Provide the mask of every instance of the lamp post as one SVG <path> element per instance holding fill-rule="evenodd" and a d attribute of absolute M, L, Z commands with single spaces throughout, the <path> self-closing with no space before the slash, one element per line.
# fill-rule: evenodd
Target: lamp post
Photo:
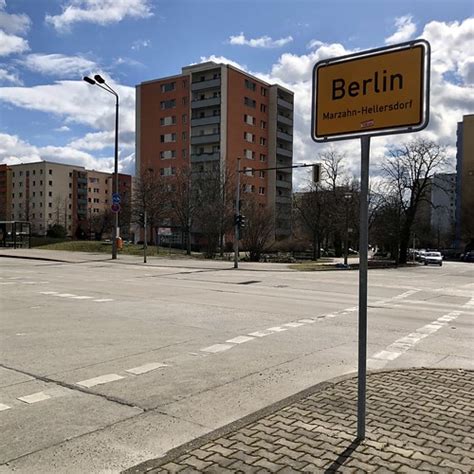
<path fill-rule="evenodd" d="M 348 261 L 348 251 L 349 229 L 349 215 L 348 210 L 349 202 L 351 201 L 352 197 L 352 193 L 348 192 L 344 194 L 345 206 L 345 242 L 344 261 L 344 265 L 347 265 Z"/>
<path fill-rule="evenodd" d="M 89 84 L 97 86 L 115 96 L 116 102 L 115 113 L 115 140 L 114 163 L 114 183 L 113 187 L 115 195 L 118 195 L 119 191 L 118 166 L 118 137 L 119 115 L 119 97 L 116 91 L 111 88 L 100 75 L 95 75 L 93 80 L 87 76 L 82 79 Z M 115 220 L 112 237 L 113 238 L 112 245 L 112 259 L 117 259 L 117 239 L 119 235 L 119 231 L 118 227 L 119 221 L 119 213 L 115 211 Z"/>

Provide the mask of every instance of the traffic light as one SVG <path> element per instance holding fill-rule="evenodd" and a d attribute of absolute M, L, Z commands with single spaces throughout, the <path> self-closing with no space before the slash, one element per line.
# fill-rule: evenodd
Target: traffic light
<path fill-rule="evenodd" d="M 244 228 L 246 224 L 246 217 L 243 215 L 238 216 L 240 217 L 239 227 L 242 228 Z"/>
<path fill-rule="evenodd" d="M 246 217 L 240 214 L 235 214 L 234 217 L 234 225 L 238 225 L 236 226 L 240 229 L 245 227 L 245 222 L 246 224 L 245 218 Z"/>
<path fill-rule="evenodd" d="M 319 163 L 313 165 L 313 171 L 312 169 L 313 174 L 312 179 L 313 183 L 317 184 L 320 180 L 320 170 L 321 166 Z"/>

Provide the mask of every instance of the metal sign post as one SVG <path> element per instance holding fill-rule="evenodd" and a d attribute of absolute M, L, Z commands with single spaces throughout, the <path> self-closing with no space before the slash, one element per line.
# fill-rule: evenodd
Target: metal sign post
<path fill-rule="evenodd" d="M 362 441 L 365 437 L 366 397 L 366 374 L 367 352 L 367 299 L 368 277 L 368 191 L 370 136 L 361 138 L 361 178 L 360 201 L 360 230 L 359 261 L 359 310 L 358 333 L 358 407 L 357 430 L 357 438 Z"/>
<path fill-rule="evenodd" d="M 239 230 L 238 226 L 237 219 L 235 219 L 234 226 L 234 268 L 238 270 L 239 254 Z M 235 211 L 235 215 L 240 215 L 240 158 L 237 161 L 237 175 L 236 194 Z"/>

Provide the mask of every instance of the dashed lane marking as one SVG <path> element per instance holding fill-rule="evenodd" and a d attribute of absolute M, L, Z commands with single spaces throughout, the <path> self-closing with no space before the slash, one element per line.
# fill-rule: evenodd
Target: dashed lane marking
<path fill-rule="evenodd" d="M 44 392 L 38 392 L 36 393 L 22 397 L 18 397 L 18 401 L 19 400 L 28 404 L 31 404 L 43 401 L 51 398 L 52 397 Z"/>
<path fill-rule="evenodd" d="M 227 343 L 236 344 L 241 344 L 250 341 L 254 339 L 253 337 L 243 336 L 239 336 L 232 339 L 230 339 L 226 341 Z"/>
<path fill-rule="evenodd" d="M 92 301 L 97 302 L 109 302 L 114 301 L 113 299 L 105 298 L 103 299 L 95 299 Z"/>
<path fill-rule="evenodd" d="M 276 332 L 281 332 L 289 330 L 287 328 L 283 328 L 280 326 L 275 326 L 277 327 L 272 327 L 267 329 L 267 331 Z"/>
<path fill-rule="evenodd" d="M 304 325 L 304 323 L 294 322 L 288 322 L 290 323 L 286 323 L 282 325 L 290 328 L 294 328 L 299 327 Z"/>
<path fill-rule="evenodd" d="M 0 403 L 0 411 L 2 411 L 7 410 L 12 408 L 8 405 Z"/>
<path fill-rule="evenodd" d="M 76 384 L 83 387 L 90 388 L 94 386 L 104 384 L 122 379 L 125 377 L 115 374 L 107 374 L 101 376 L 86 380 L 78 382 Z"/>
<path fill-rule="evenodd" d="M 167 364 L 159 363 L 149 363 L 144 365 L 130 369 L 124 371 L 136 375 L 138 375 L 150 372 L 160 368 L 167 367 L 169 366 Z"/>
<path fill-rule="evenodd" d="M 57 297 L 74 299 L 81 300 L 85 300 L 89 299 L 99 303 L 107 302 L 111 302 L 115 300 L 108 298 L 98 298 L 94 299 L 94 297 L 90 296 L 82 295 L 78 295 L 67 293 L 60 293 L 56 291 L 42 291 L 37 293 Z"/>
<path fill-rule="evenodd" d="M 216 344 L 202 349 L 201 350 L 202 352 L 215 353 L 221 352 L 229 349 L 235 346 L 231 345 L 232 344 Z"/>
<path fill-rule="evenodd" d="M 249 332 L 249 336 L 252 336 L 260 338 L 263 337 L 267 336 L 271 334 L 272 334 L 272 332 L 258 331 L 250 333 Z"/>
<path fill-rule="evenodd" d="M 91 299 L 94 297 L 88 296 L 74 296 L 73 299 L 78 299 L 82 300 L 87 299 Z"/>

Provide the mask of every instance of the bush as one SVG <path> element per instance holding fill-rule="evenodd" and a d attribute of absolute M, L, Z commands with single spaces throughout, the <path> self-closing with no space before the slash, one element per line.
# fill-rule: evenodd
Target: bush
<path fill-rule="evenodd" d="M 47 237 L 62 239 L 66 238 L 67 233 L 65 228 L 59 224 L 55 224 L 49 228 L 47 232 Z"/>

